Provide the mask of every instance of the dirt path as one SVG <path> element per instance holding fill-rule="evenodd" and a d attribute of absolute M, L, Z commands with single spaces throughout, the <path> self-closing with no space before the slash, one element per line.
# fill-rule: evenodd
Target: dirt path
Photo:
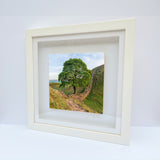
<path fill-rule="evenodd" d="M 66 100 L 68 104 L 71 108 L 73 111 L 79 111 L 86 112 L 86 110 L 82 108 L 77 104 L 71 100 L 70 99 L 66 99 Z"/>
<path fill-rule="evenodd" d="M 74 102 L 70 99 L 68 99 L 69 97 L 62 92 L 55 89 L 51 88 L 52 92 L 49 94 L 53 95 L 53 91 L 55 93 L 61 97 L 65 98 L 66 101 L 69 106 L 70 106 L 71 110 L 76 111 L 86 112 L 86 110 L 84 109 L 79 105 Z"/>

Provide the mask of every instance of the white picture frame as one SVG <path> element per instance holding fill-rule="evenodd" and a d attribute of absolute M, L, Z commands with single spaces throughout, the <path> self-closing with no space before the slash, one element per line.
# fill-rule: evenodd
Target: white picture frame
<path fill-rule="evenodd" d="M 130 129 L 131 109 L 132 87 L 133 65 L 134 46 L 135 36 L 135 19 L 126 19 L 124 20 L 118 20 L 102 22 L 84 24 L 55 27 L 38 29 L 30 29 L 26 30 L 26 58 L 27 80 L 27 95 L 28 117 L 28 125 L 30 129 L 32 129 L 50 132 L 72 136 L 102 141 L 127 145 L 129 144 Z M 67 39 L 66 35 L 70 35 L 70 37 L 78 35 L 86 35 L 91 33 L 96 35 L 96 34 L 100 33 L 99 36 L 103 38 L 103 33 L 108 33 L 111 35 L 117 34 L 121 38 L 119 34 L 123 30 L 123 44 L 119 44 L 119 48 L 123 51 L 122 63 L 123 63 L 121 68 L 122 72 L 122 81 L 117 83 L 122 83 L 120 92 L 121 96 L 117 95 L 117 99 L 119 98 L 121 109 L 120 134 L 116 134 L 111 132 L 94 131 L 94 130 L 72 127 L 65 126 L 60 123 L 51 123 L 47 121 L 40 120 L 37 113 L 38 112 L 36 107 L 39 106 L 38 100 L 39 98 L 39 93 L 38 77 L 37 79 L 39 73 L 38 68 L 38 42 L 52 41 L 52 37 L 56 38 L 61 42 L 61 37 Z M 121 40 L 118 42 L 121 43 Z"/>

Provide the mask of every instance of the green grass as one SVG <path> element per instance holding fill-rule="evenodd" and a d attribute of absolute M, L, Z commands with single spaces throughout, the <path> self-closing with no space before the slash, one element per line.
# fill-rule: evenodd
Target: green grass
<path fill-rule="evenodd" d="M 50 87 L 50 108 L 59 109 L 67 110 L 71 110 L 70 106 L 68 105 L 65 98 L 61 96 L 59 96 L 59 94 L 54 90 Z"/>
<path fill-rule="evenodd" d="M 53 83 L 55 82 L 49 84 L 51 88 L 64 92 L 66 95 L 69 95 L 74 93 L 73 87 L 59 87 L 60 83 Z M 78 87 L 77 89 L 77 93 L 82 93 L 85 89 L 82 87 Z"/>
<path fill-rule="evenodd" d="M 90 94 L 85 98 L 84 103 L 88 106 L 95 111 L 99 113 L 103 113 L 103 94 L 104 78 L 104 66 L 102 66 L 98 68 L 94 75 L 93 80 L 92 88 Z M 95 67 L 93 70 L 96 69 Z"/>

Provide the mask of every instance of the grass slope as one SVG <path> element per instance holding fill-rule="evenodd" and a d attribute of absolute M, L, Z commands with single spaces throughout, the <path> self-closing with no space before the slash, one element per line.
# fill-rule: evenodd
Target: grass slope
<path fill-rule="evenodd" d="M 50 87 L 49 86 L 50 94 L 50 108 L 58 109 L 71 110 L 70 106 L 68 105 L 65 98 L 59 95 L 59 93 L 55 90 Z"/>
<path fill-rule="evenodd" d="M 102 65 L 102 66 L 94 68 L 92 71 L 96 70 L 94 74 L 92 86 L 92 88 L 88 96 L 85 98 L 84 103 L 88 106 L 95 111 L 99 113 L 103 113 L 103 94 L 104 78 L 104 65 Z"/>

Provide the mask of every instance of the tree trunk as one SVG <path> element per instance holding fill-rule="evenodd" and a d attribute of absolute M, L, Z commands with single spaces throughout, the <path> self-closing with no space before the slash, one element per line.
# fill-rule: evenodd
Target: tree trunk
<path fill-rule="evenodd" d="M 77 92 L 77 89 L 74 85 L 73 89 L 74 87 L 74 94 L 78 93 Z"/>

